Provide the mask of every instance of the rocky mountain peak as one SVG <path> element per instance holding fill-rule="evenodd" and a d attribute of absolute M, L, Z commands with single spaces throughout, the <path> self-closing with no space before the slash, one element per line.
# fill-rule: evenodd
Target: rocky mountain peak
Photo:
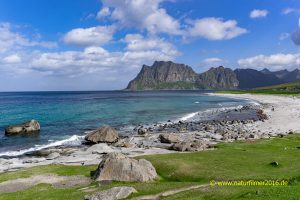
<path fill-rule="evenodd" d="M 198 74 L 188 65 L 175 63 L 171 61 L 155 61 L 152 66 L 144 65 L 138 75 L 128 84 L 127 89 L 133 90 L 162 89 L 238 89 L 236 88 L 245 89 L 275 85 L 300 80 L 300 70 L 298 69 L 293 71 L 283 70 L 273 72 L 266 68 L 260 71 L 253 69 L 237 69 L 233 70 L 222 66 L 210 68 L 208 71 Z"/>

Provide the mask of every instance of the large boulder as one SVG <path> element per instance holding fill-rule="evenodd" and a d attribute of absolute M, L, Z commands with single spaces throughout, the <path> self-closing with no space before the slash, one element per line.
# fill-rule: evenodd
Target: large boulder
<path fill-rule="evenodd" d="M 178 135 L 174 133 L 163 133 L 165 134 L 160 134 L 159 137 L 161 142 L 164 143 L 176 143 L 180 141 L 180 139 Z"/>
<path fill-rule="evenodd" d="M 113 181 L 121 181 L 142 182 L 146 182 L 154 180 L 157 176 L 156 170 L 150 162 L 144 159 L 137 160 L 126 156 L 120 153 L 112 153 L 105 155 L 103 159 L 100 163 L 96 171 L 94 176 L 95 180 L 100 182 Z"/>
<path fill-rule="evenodd" d="M 94 193 L 90 197 L 86 197 L 85 199 L 92 200 L 115 200 L 124 199 L 126 198 L 133 193 L 134 193 L 138 192 L 134 189 L 136 188 L 123 186 L 121 187 L 114 187 L 110 189 Z"/>
<path fill-rule="evenodd" d="M 98 129 L 94 131 L 93 131 L 86 136 L 85 139 L 86 140 L 93 143 L 113 143 L 118 141 L 118 135 L 117 131 L 113 128 L 109 126 L 103 126 Z"/>
<path fill-rule="evenodd" d="M 32 121 L 29 121 L 19 125 L 14 125 L 8 126 L 5 130 L 5 135 L 10 136 L 10 135 L 14 135 L 26 133 L 36 133 L 40 131 L 40 126 L 39 122 L 35 120 L 30 120 Z"/>

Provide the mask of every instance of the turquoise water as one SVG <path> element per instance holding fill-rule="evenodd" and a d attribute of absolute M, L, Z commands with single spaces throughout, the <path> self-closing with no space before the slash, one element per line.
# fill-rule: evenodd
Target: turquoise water
<path fill-rule="evenodd" d="M 215 108 L 241 105 L 246 102 L 241 100 L 207 95 L 200 91 L 150 91 L 140 92 L 118 91 L 102 91 L 97 92 L 38 92 L 0 93 L 0 154 L 4 152 L 27 149 L 39 145 L 51 144 L 54 142 L 70 138 L 75 135 L 80 136 L 84 135 L 86 131 L 94 129 L 102 125 L 109 125 L 121 130 L 141 124 L 151 124 L 171 120 L 176 120 L 190 113 Z M 28 136 L 18 136 L 8 137 L 4 136 L 4 131 L 5 127 L 11 124 L 18 124 L 31 119 L 35 119 L 39 121 L 41 125 L 41 130 L 39 134 Z"/>

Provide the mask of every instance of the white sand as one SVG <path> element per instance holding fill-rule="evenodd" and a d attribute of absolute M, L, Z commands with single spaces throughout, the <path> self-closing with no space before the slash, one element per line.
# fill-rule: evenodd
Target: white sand
<path fill-rule="evenodd" d="M 263 132 L 271 132 L 275 134 L 283 134 L 287 133 L 291 131 L 295 132 L 300 133 L 300 98 L 291 96 L 283 96 L 267 95 L 245 94 L 211 94 L 216 95 L 234 98 L 240 98 L 252 100 L 258 102 L 263 105 L 265 113 L 269 116 L 269 120 L 263 122 L 259 121 L 254 124 L 255 128 Z M 272 107 L 274 107 L 274 111 L 272 111 Z"/>

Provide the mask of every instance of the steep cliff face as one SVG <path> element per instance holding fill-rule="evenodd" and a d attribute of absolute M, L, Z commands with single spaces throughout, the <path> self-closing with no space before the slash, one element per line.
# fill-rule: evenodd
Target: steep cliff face
<path fill-rule="evenodd" d="M 217 68 L 212 68 L 205 72 L 201 74 L 199 74 L 198 79 L 196 83 L 197 87 L 203 89 L 235 89 L 238 87 L 239 83 L 238 79 L 237 79 L 236 75 L 231 69 L 221 66 Z"/>
<path fill-rule="evenodd" d="M 151 66 L 143 65 L 142 69 L 135 79 L 134 79 L 128 84 L 127 89 L 133 90 L 150 89 L 193 89 L 195 85 L 194 85 L 197 79 L 198 74 L 194 72 L 192 68 L 186 65 L 182 64 L 177 64 L 170 61 L 166 62 L 162 61 L 157 61 Z"/>

